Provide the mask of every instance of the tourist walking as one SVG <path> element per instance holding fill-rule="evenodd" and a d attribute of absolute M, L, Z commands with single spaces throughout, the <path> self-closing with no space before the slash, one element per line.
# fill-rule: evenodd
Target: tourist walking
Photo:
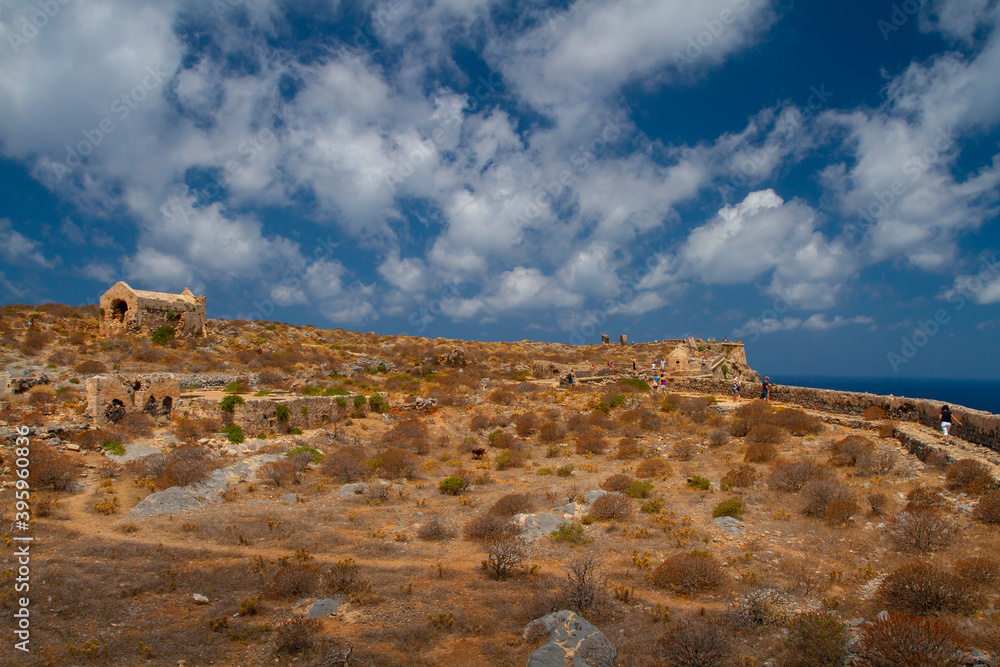
<path fill-rule="evenodd" d="M 637 364 L 635 359 L 632 360 L 632 365 L 633 371 L 637 371 Z"/>
<path fill-rule="evenodd" d="M 571 390 L 574 388 L 575 378 L 575 373 L 571 370 L 568 374 L 567 379 L 568 385 Z"/>
<path fill-rule="evenodd" d="M 962 424 L 950 411 L 949 405 L 942 405 L 941 412 L 939 418 L 941 427 L 944 437 L 945 442 L 949 444 L 949 433 L 953 422 L 958 424 L 961 426 Z"/>
<path fill-rule="evenodd" d="M 740 400 L 740 377 L 737 375 L 734 379 L 732 386 L 732 399 L 737 402 Z"/>
<path fill-rule="evenodd" d="M 760 399 L 765 401 L 769 400 L 770 380 L 768 376 L 764 376 L 766 377 L 762 383 L 762 390 L 761 394 Z"/>

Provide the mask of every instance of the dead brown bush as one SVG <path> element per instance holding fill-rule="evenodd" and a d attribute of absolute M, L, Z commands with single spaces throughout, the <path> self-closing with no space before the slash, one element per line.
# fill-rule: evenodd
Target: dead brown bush
<path fill-rule="evenodd" d="M 492 540 L 504 536 L 512 536 L 518 534 L 518 528 L 506 517 L 486 513 L 472 518 L 463 528 L 463 533 L 466 538 L 472 540 Z"/>
<path fill-rule="evenodd" d="M 606 440 L 602 436 L 591 433 L 579 437 L 576 443 L 576 452 L 579 454 L 603 454 L 606 450 L 608 445 Z"/>
<path fill-rule="evenodd" d="M 278 487 L 287 482 L 294 482 L 298 480 L 298 471 L 294 463 L 290 461 L 274 461 L 261 465 L 256 472 L 256 477 L 263 482 Z"/>
<path fill-rule="evenodd" d="M 622 492 L 630 486 L 634 480 L 633 476 L 622 473 L 617 473 L 609 476 L 600 483 L 600 488 L 610 492 Z"/>
<path fill-rule="evenodd" d="M 888 447 L 882 446 L 878 446 L 873 450 L 864 452 L 858 457 L 856 465 L 859 472 L 866 475 L 886 475 L 890 473 L 895 466 L 896 460 L 896 454 L 894 450 Z"/>
<path fill-rule="evenodd" d="M 907 504 L 904 509 L 908 511 L 915 509 L 928 509 L 937 510 L 945 508 L 949 503 L 943 494 L 939 489 L 918 484 L 906 494 Z"/>
<path fill-rule="evenodd" d="M 555 421 L 546 421 L 541 426 L 539 430 L 539 442 L 546 444 L 557 442 L 564 439 L 566 432 L 564 427 L 559 423 Z"/>
<path fill-rule="evenodd" d="M 638 441 L 634 438 L 624 437 L 619 440 L 618 446 L 616 451 L 615 458 L 621 460 L 625 460 L 634 458 L 638 456 L 640 451 L 638 445 Z"/>
<path fill-rule="evenodd" d="M 750 444 L 756 444 L 761 443 L 775 445 L 781 444 L 787 440 L 787 433 L 783 427 L 770 424 L 764 424 L 754 427 L 746 434 L 746 442 Z"/>
<path fill-rule="evenodd" d="M 836 442 L 831 449 L 831 456 L 830 460 L 833 465 L 840 466 L 854 466 L 862 455 L 875 451 L 875 444 L 869 439 L 863 436 L 855 435 L 850 435 Z"/>
<path fill-rule="evenodd" d="M 730 438 L 730 435 L 728 431 L 720 428 L 721 429 L 715 429 L 708 434 L 708 444 L 713 447 L 717 447 L 722 446 L 728 443 Z"/>
<path fill-rule="evenodd" d="M 850 488 L 840 481 L 835 479 L 825 479 L 821 478 L 808 480 L 801 488 L 801 494 L 805 500 L 804 513 L 811 516 L 821 516 L 825 514 L 832 503 L 843 501 L 855 502 Z"/>
<path fill-rule="evenodd" d="M 863 417 L 865 420 L 872 421 L 882 420 L 888 418 L 888 412 L 879 406 L 871 405 L 864 410 Z"/>
<path fill-rule="evenodd" d="M 481 431 L 490 428 L 491 422 L 489 417 L 481 413 L 477 413 L 470 419 L 470 429 L 474 431 Z"/>
<path fill-rule="evenodd" d="M 631 498 L 619 493 L 607 493 L 596 499 L 592 505 L 589 513 L 594 517 L 600 520 L 617 521 L 623 521 L 629 519 L 632 515 L 634 511 L 634 503 Z"/>
<path fill-rule="evenodd" d="M 927 553 L 946 546 L 953 542 L 957 533 L 957 528 L 954 522 L 942 516 L 934 510 L 922 508 L 916 508 L 902 511 L 885 523 L 885 535 L 891 546 L 898 551 Z"/>
<path fill-rule="evenodd" d="M 437 517 L 433 516 L 428 518 L 425 522 L 421 524 L 417 531 L 417 538 L 427 541 L 438 541 L 448 539 L 453 536 L 453 532 L 451 528 Z"/>
<path fill-rule="evenodd" d="M 307 596 L 316 590 L 319 580 L 319 572 L 313 568 L 305 565 L 294 564 L 280 566 L 275 572 L 270 585 L 267 590 L 269 596 L 273 598 L 299 598 Z"/>
<path fill-rule="evenodd" d="M 66 455 L 60 453 L 49 445 L 33 445 L 29 459 L 29 470 L 31 483 L 33 487 L 41 489 L 51 486 L 54 490 L 68 490 L 80 475 L 81 465 L 75 460 Z"/>
<path fill-rule="evenodd" d="M 856 515 L 860 513 L 860 505 L 852 498 L 847 499 L 839 499 L 828 503 L 823 513 L 823 518 L 829 523 L 833 525 L 845 525 Z"/>
<path fill-rule="evenodd" d="M 692 595 L 717 588 L 724 584 L 727 578 L 717 559 L 712 554 L 696 551 L 689 553 L 680 553 L 670 557 L 655 568 L 651 575 L 651 582 L 658 587 L 671 589 L 679 595 Z"/>
<path fill-rule="evenodd" d="M 427 454 L 430 450 L 429 432 L 425 424 L 418 419 L 410 418 L 399 423 L 383 435 L 381 441 L 386 446 L 404 449 L 422 455 Z"/>
<path fill-rule="evenodd" d="M 497 500 L 488 510 L 489 515 L 504 517 L 512 517 L 517 514 L 524 513 L 531 513 L 534 509 L 534 503 L 529 493 L 510 493 Z"/>
<path fill-rule="evenodd" d="M 490 446 L 501 449 L 506 449 L 513 445 L 517 438 L 513 433 L 498 430 L 489 434 L 488 439 Z"/>
<path fill-rule="evenodd" d="M 993 525 L 1000 525 L 1000 490 L 988 490 L 981 495 L 973 512 L 973 519 L 980 522 Z"/>
<path fill-rule="evenodd" d="M 789 408 L 778 411 L 777 416 L 780 420 L 781 425 L 791 434 L 797 436 L 802 436 L 820 433 L 823 429 L 822 421 L 817 417 L 813 416 L 798 408 Z"/>
<path fill-rule="evenodd" d="M 312 648 L 315 645 L 323 625 L 319 619 L 307 618 L 303 616 L 294 616 L 290 618 L 280 622 L 275 626 L 274 647 L 276 652 L 281 653 L 293 654 L 302 652 Z"/>
<path fill-rule="evenodd" d="M 954 565 L 953 572 L 956 577 L 974 589 L 985 591 L 994 591 L 1000 583 L 1000 562 L 993 558 L 981 556 L 972 556 L 961 559 Z"/>
<path fill-rule="evenodd" d="M 807 460 L 777 460 L 772 464 L 769 479 L 769 486 L 784 491 L 799 491 L 805 483 L 811 479 L 829 477 L 831 472 L 828 468 L 815 462 Z"/>
<path fill-rule="evenodd" d="M 723 624 L 712 619 L 695 617 L 672 624 L 658 641 L 655 652 L 658 659 L 657 664 L 662 664 L 668 667 L 720 667 L 731 662 L 733 647 L 733 640 Z"/>
<path fill-rule="evenodd" d="M 680 441 L 682 442 L 675 443 L 672 449 L 672 453 L 673 457 L 681 461 L 689 461 L 699 452 L 698 447 L 693 442 L 687 441 Z"/>
<path fill-rule="evenodd" d="M 360 447 L 345 447 L 337 451 L 326 455 L 321 462 L 323 474 L 343 482 L 352 483 L 362 479 L 368 472 L 365 450 Z"/>
<path fill-rule="evenodd" d="M 91 359 L 82 362 L 76 365 L 73 370 L 77 374 L 86 376 L 106 373 L 108 370 L 107 366 L 98 360 Z"/>
<path fill-rule="evenodd" d="M 883 518 L 887 516 L 891 513 L 892 503 L 891 497 L 887 493 L 880 491 L 875 491 L 868 494 L 867 501 L 872 515 L 879 518 Z"/>
<path fill-rule="evenodd" d="M 878 588 L 878 598 L 890 607 L 918 614 L 930 614 L 946 612 L 964 614 L 974 611 L 977 605 L 978 597 L 974 590 L 948 573 L 926 563 L 914 562 L 900 566 L 885 576 Z"/>
<path fill-rule="evenodd" d="M 140 412 L 128 412 L 116 425 L 127 433 L 129 439 L 142 438 L 147 438 L 152 436 L 155 425 L 155 421 L 148 415 Z"/>
<path fill-rule="evenodd" d="M 777 449 L 774 444 L 766 442 L 754 442 L 748 445 L 744 458 L 747 463 L 764 463 L 772 461 L 777 455 Z"/>
<path fill-rule="evenodd" d="M 947 488 L 954 491 L 959 490 L 972 495 L 979 495 L 990 489 L 996 488 L 996 481 L 993 477 L 990 467 L 985 463 L 977 459 L 966 458 L 956 461 L 949 466 L 946 472 L 946 484 Z"/>
<path fill-rule="evenodd" d="M 400 448 L 390 447 L 379 453 L 377 457 L 379 460 L 379 471 L 391 479 L 411 479 L 415 475 L 419 465 L 419 459 L 413 454 Z"/>
<path fill-rule="evenodd" d="M 672 474 L 672 468 L 666 460 L 657 457 L 645 460 L 637 467 L 635 473 L 638 478 L 661 478 L 666 477 Z"/>
<path fill-rule="evenodd" d="M 909 667 L 959 667 L 963 664 L 963 652 L 968 645 L 957 632 L 941 620 L 906 614 L 892 614 L 882 618 L 878 618 L 862 627 L 856 650 L 861 667 L 897 667 L 905 665 Z"/>
<path fill-rule="evenodd" d="M 509 406 L 513 404 L 515 400 L 515 396 L 513 392 L 503 389 L 496 389 L 488 395 L 487 400 L 492 403 L 498 405 Z"/>
<path fill-rule="evenodd" d="M 205 480 L 211 473 L 212 467 L 204 458 L 188 457 L 180 457 L 167 464 L 161 477 L 157 479 L 156 488 L 167 488 L 173 486 L 185 486 Z"/>
<path fill-rule="evenodd" d="M 723 477 L 720 483 L 736 488 L 746 488 L 753 487 L 760 474 L 752 465 L 747 464 L 743 464 L 735 468 L 730 469 Z"/>
<path fill-rule="evenodd" d="M 173 430 L 176 437 L 183 442 L 190 444 L 218 432 L 221 428 L 221 423 L 214 419 L 193 419 L 181 418 L 174 423 Z"/>

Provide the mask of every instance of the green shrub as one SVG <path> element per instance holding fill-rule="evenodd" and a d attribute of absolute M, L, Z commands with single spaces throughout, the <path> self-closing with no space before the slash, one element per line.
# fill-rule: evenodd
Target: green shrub
<path fill-rule="evenodd" d="M 220 401 L 219 406 L 222 411 L 229 414 L 233 414 L 237 405 L 245 405 L 245 401 L 241 396 L 232 395 L 224 398 Z"/>
<path fill-rule="evenodd" d="M 658 498 L 649 498 L 640 507 L 641 512 L 649 514 L 656 514 L 663 508 L 664 502 Z"/>
<path fill-rule="evenodd" d="M 356 408 L 360 408 L 367 405 L 367 401 L 364 396 L 359 394 L 359 395 L 355 396 L 353 400 L 353 406 Z"/>
<path fill-rule="evenodd" d="M 719 503 L 713 510 L 713 517 L 720 517 L 724 516 L 737 517 L 743 514 L 745 508 L 743 502 L 738 498 L 732 498 L 730 499 Z"/>
<path fill-rule="evenodd" d="M 114 455 L 118 456 L 122 456 L 126 454 L 125 448 L 120 441 L 109 441 L 102 444 L 102 448 L 106 451 Z"/>
<path fill-rule="evenodd" d="M 845 626 L 831 615 L 811 612 L 801 616 L 791 629 L 785 644 L 793 651 L 791 665 L 798 667 L 841 667 L 847 654 Z"/>
<path fill-rule="evenodd" d="M 454 475 L 443 480 L 439 484 L 439 492 L 448 495 L 458 495 L 466 486 L 466 482 L 460 477 Z"/>
<path fill-rule="evenodd" d="M 639 378 L 625 378 L 618 381 L 618 384 L 630 386 L 640 391 L 646 392 L 650 391 L 650 387 L 647 382 Z"/>
<path fill-rule="evenodd" d="M 561 477 L 568 477 L 572 475 L 573 471 L 573 465 L 563 465 L 556 469 L 556 474 Z"/>
<path fill-rule="evenodd" d="M 641 480 L 635 480 L 622 492 L 627 496 L 638 499 L 643 498 L 647 498 L 653 488 L 652 482 Z"/>
<path fill-rule="evenodd" d="M 554 472 L 551 467 L 543 467 L 538 469 L 537 474 L 544 476 L 551 476 Z"/>
<path fill-rule="evenodd" d="M 289 426 L 288 429 L 288 433 L 294 435 L 302 435 L 303 432 L 302 429 L 294 426 Z"/>
<path fill-rule="evenodd" d="M 244 432 L 240 426 L 235 424 L 230 424 L 221 430 L 226 434 L 230 442 L 234 444 L 241 444 L 245 439 Z"/>
<path fill-rule="evenodd" d="M 506 450 L 496 455 L 494 459 L 494 463 L 497 470 L 502 471 L 514 467 L 511 457 Z"/>
<path fill-rule="evenodd" d="M 285 454 L 288 457 L 306 453 L 310 455 L 311 461 L 313 463 L 318 463 L 323 458 L 324 454 L 312 447 L 303 445 L 292 449 Z"/>
<path fill-rule="evenodd" d="M 549 536 L 550 540 L 555 543 L 567 543 L 573 546 L 589 543 L 591 539 L 585 535 L 585 531 L 583 526 L 579 524 L 569 522 L 560 524 L 557 530 L 553 531 Z"/>
<path fill-rule="evenodd" d="M 151 336 L 151 342 L 157 345 L 167 345 L 175 336 L 175 330 L 173 327 L 164 325 L 154 331 Z"/>
<path fill-rule="evenodd" d="M 711 483 L 709 479 L 699 475 L 694 475 L 693 477 L 687 480 L 687 486 L 701 490 L 709 490 L 711 487 Z"/>
<path fill-rule="evenodd" d="M 276 411 L 276 418 L 280 421 L 288 421 L 290 418 L 290 408 L 286 405 L 282 404 L 277 406 Z"/>
<path fill-rule="evenodd" d="M 381 394 L 375 393 L 368 399 L 368 406 L 371 411 L 377 413 L 384 413 L 388 411 L 390 407 L 389 403 L 385 399 Z"/>
<path fill-rule="evenodd" d="M 223 392 L 228 393 L 236 394 L 249 393 L 250 391 L 250 386 L 245 382 L 239 381 L 235 381 L 226 386 Z"/>

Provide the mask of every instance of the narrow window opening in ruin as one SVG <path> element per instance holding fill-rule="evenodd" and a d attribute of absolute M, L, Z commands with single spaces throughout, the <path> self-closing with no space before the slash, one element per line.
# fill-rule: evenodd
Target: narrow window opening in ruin
<path fill-rule="evenodd" d="M 158 407 L 157 402 L 154 396 L 150 395 L 147 399 L 145 404 L 143 408 L 143 412 L 151 416 L 156 416 Z"/>

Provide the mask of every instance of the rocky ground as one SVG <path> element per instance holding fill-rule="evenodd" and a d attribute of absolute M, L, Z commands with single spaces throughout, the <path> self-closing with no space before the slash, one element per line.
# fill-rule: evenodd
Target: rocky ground
<path fill-rule="evenodd" d="M 583 665 L 721 664 L 725 665 L 906 664 L 914 654 L 931 664 L 989 664 L 1000 649 L 997 468 L 991 451 L 956 440 L 946 448 L 936 433 L 922 425 L 859 419 L 685 393 L 645 391 L 637 382 L 569 390 L 528 375 L 534 359 L 582 365 L 608 357 L 608 350 L 523 342 L 507 344 L 396 338 L 284 325 L 212 321 L 206 338 L 153 346 L 142 335 L 102 342 L 86 309 L 13 307 L 1 311 L 0 361 L 14 377 L 50 380 L 0 401 L 0 510 L 7 535 L 0 556 L 1 604 L 8 619 L 19 606 L 13 588 L 17 556 L 15 428 L 31 428 L 31 665 L 83 665 L 564 665 L 568 654 Z M 225 435 L 220 421 L 186 419 L 180 404 L 171 420 L 135 417 L 111 429 L 97 429 L 87 419 L 82 381 L 93 372 L 182 373 L 188 396 L 217 396 L 236 379 L 249 390 L 307 394 L 331 388 L 389 397 L 385 411 L 352 404 L 321 430 Z M 665 351 L 648 343 L 617 351 L 621 357 L 652 357 Z M 913 457 L 901 441 L 927 444 L 926 461 Z M 874 662 L 875 650 L 894 650 L 897 662 Z M 14 626 L 0 628 L 12 646 Z M 25 330 L 30 315 L 41 330 Z"/>

